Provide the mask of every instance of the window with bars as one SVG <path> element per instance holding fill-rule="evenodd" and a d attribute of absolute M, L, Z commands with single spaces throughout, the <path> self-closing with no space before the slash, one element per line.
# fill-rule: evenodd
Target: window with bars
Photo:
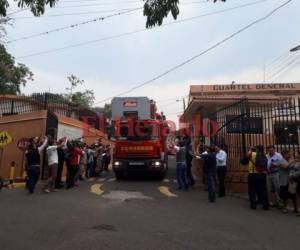
<path fill-rule="evenodd" d="M 231 115 L 227 115 L 226 118 L 226 132 L 229 133 L 241 133 L 243 132 L 247 134 L 262 134 L 263 132 L 263 121 L 262 117 L 248 117 L 244 118 L 244 126 L 242 130 L 242 118 L 239 116 Z"/>
<path fill-rule="evenodd" d="M 274 126 L 275 140 L 277 145 L 298 145 L 299 143 L 298 133 L 299 127 L 299 122 L 275 122 Z"/>

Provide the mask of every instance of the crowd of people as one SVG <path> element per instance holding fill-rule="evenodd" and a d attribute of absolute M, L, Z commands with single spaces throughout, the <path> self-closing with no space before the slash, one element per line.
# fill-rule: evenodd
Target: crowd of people
<path fill-rule="evenodd" d="M 91 177 L 99 176 L 102 171 L 108 171 L 111 158 L 110 149 L 110 145 L 103 145 L 100 140 L 99 140 L 91 145 L 86 144 L 82 138 L 75 140 L 68 140 L 67 138 L 63 138 L 57 141 L 50 136 L 46 136 L 42 138 L 36 137 L 30 139 L 25 155 L 26 161 L 25 168 L 27 175 L 26 184 L 29 194 L 33 194 L 40 176 L 40 170 L 42 155 L 45 151 L 46 160 L 47 180 L 43 190 L 46 193 L 55 192 L 64 187 L 62 179 L 64 166 L 66 166 L 66 178 L 65 187 L 68 189 L 78 185 L 78 182 Z"/>
<path fill-rule="evenodd" d="M 56 141 L 50 136 L 30 138 L 25 155 L 26 163 L 25 169 L 27 174 L 26 184 L 29 194 L 33 194 L 40 176 L 42 155 L 45 153 L 47 179 L 42 191 L 46 193 L 55 192 L 64 186 L 68 189 L 78 185 L 78 182 L 85 179 L 98 176 L 104 171 L 109 171 L 109 165 L 111 161 L 111 150 L 110 145 L 103 145 L 100 139 L 91 145 L 86 144 L 82 138 L 77 140 L 68 140 L 66 137 Z M 250 208 L 255 210 L 260 204 L 264 210 L 268 210 L 272 207 L 276 207 L 284 213 L 288 213 L 288 205 L 290 201 L 296 214 L 300 217 L 300 151 L 296 152 L 292 152 L 288 150 L 284 150 L 280 153 L 276 151 L 274 145 L 269 145 L 266 149 L 261 144 L 255 147 L 251 147 L 244 157 L 240 161 L 241 165 L 247 166 L 248 170 L 248 191 Z M 225 183 L 227 168 L 227 151 L 219 146 L 204 146 L 203 148 L 196 150 L 192 146 L 190 137 L 176 139 L 172 146 L 176 153 L 176 171 L 178 190 L 187 190 L 195 188 L 195 182 L 192 172 L 192 161 L 195 159 L 202 161 L 203 171 L 203 183 L 208 194 L 208 200 L 215 203 L 217 196 L 221 198 L 226 196 L 226 187 Z M 66 166 L 66 177 L 65 186 L 62 179 L 64 166 Z"/>
<path fill-rule="evenodd" d="M 291 201 L 295 213 L 300 216 L 299 203 L 300 205 L 300 152 L 295 152 L 295 158 L 292 157 L 293 153 L 288 150 L 278 153 L 273 145 L 269 145 L 266 153 L 262 144 L 255 147 L 251 147 L 244 157 L 240 161 L 242 165 L 248 166 L 248 191 L 250 206 L 254 211 L 260 204 L 264 210 L 268 210 L 272 207 L 276 207 L 284 213 L 288 213 L 288 203 Z M 203 182 L 208 193 L 208 199 L 211 203 L 216 201 L 217 193 L 220 198 L 225 197 L 226 193 L 225 183 L 227 168 L 227 152 L 219 146 L 207 146 L 197 152 L 192 150 L 191 144 L 189 138 L 177 138 L 173 147 L 176 151 L 176 164 L 178 189 L 187 191 L 190 187 L 194 188 L 194 180 L 191 173 L 191 161 L 195 158 L 203 162 Z M 215 191 L 218 185 L 218 192 Z"/>
<path fill-rule="evenodd" d="M 203 161 L 203 166 L 205 178 L 205 182 L 207 186 L 206 190 L 208 191 L 208 198 L 210 202 L 216 202 L 216 190 L 215 190 L 217 179 L 219 188 L 218 192 L 218 196 L 221 198 L 226 196 L 226 190 L 225 183 L 227 167 L 227 153 L 222 149 L 218 146 L 214 146 L 206 147 L 201 151 L 195 152 L 192 147 L 190 138 L 187 137 L 183 138 L 179 138 L 175 140 L 175 144 L 173 146 L 176 151 L 176 169 L 177 177 L 178 189 L 183 190 L 188 190 L 190 187 L 194 189 L 195 182 L 192 175 L 191 170 L 193 157 Z"/>
<path fill-rule="evenodd" d="M 274 145 L 269 145 L 267 148 L 267 154 L 265 154 L 263 146 L 259 145 L 250 149 L 245 158 L 241 160 L 241 164 L 248 165 L 248 186 L 250 206 L 251 209 L 256 209 L 258 204 L 262 205 L 263 209 L 267 210 L 271 207 L 276 207 L 282 210 L 283 214 L 288 212 L 288 202 L 291 201 L 293 205 L 293 211 L 300 217 L 299 203 L 300 205 L 300 152 L 295 152 L 295 157 L 293 158 L 292 156 L 294 152 L 288 150 L 284 150 L 280 153 L 276 151 Z"/>

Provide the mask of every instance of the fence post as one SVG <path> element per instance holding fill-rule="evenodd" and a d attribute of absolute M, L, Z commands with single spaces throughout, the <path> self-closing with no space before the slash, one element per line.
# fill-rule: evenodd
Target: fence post
<path fill-rule="evenodd" d="M 46 93 L 44 93 L 44 109 L 47 110 L 47 105 L 48 107 L 47 103 L 48 105 L 48 94 Z"/>
<path fill-rule="evenodd" d="M 244 156 L 246 153 L 246 140 L 245 129 L 246 121 L 248 120 L 248 116 L 247 111 L 248 110 L 246 106 L 247 104 L 246 98 L 244 98 L 241 103 L 241 127 L 242 143 L 242 152 Z"/>
<path fill-rule="evenodd" d="M 10 110 L 12 116 L 14 113 L 14 100 L 12 100 L 11 103 L 11 112 Z"/>

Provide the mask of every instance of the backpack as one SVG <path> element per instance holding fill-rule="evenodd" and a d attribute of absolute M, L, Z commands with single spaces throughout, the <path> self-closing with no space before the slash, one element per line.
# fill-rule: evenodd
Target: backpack
<path fill-rule="evenodd" d="M 262 172 L 267 170 L 268 160 L 266 156 L 263 152 L 258 152 L 257 151 L 255 164 L 257 172 Z"/>
<path fill-rule="evenodd" d="M 246 166 L 244 165 L 248 165 L 250 161 L 248 157 L 242 157 L 240 160 L 240 164 Z"/>

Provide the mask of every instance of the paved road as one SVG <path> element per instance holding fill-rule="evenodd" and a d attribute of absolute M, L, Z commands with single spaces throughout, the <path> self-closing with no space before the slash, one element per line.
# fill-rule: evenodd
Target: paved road
<path fill-rule="evenodd" d="M 218 200 L 216 204 L 207 203 L 207 194 L 199 189 L 188 191 L 176 191 L 174 164 L 172 160 L 170 170 L 165 181 L 151 180 L 136 180 L 116 181 L 111 172 L 101 178 L 80 183 L 80 187 L 72 190 L 63 190 L 57 193 L 45 194 L 38 192 L 32 196 L 28 196 L 23 189 L 0 191 L 0 250 L 71 249 L 97 249 L 102 250 L 111 249 L 122 250 L 147 249 L 151 250 L 223 249 L 251 250 L 258 249 L 298 249 L 300 238 L 300 219 L 292 214 L 284 215 L 278 211 L 249 210 L 247 201 L 229 197 Z"/>

